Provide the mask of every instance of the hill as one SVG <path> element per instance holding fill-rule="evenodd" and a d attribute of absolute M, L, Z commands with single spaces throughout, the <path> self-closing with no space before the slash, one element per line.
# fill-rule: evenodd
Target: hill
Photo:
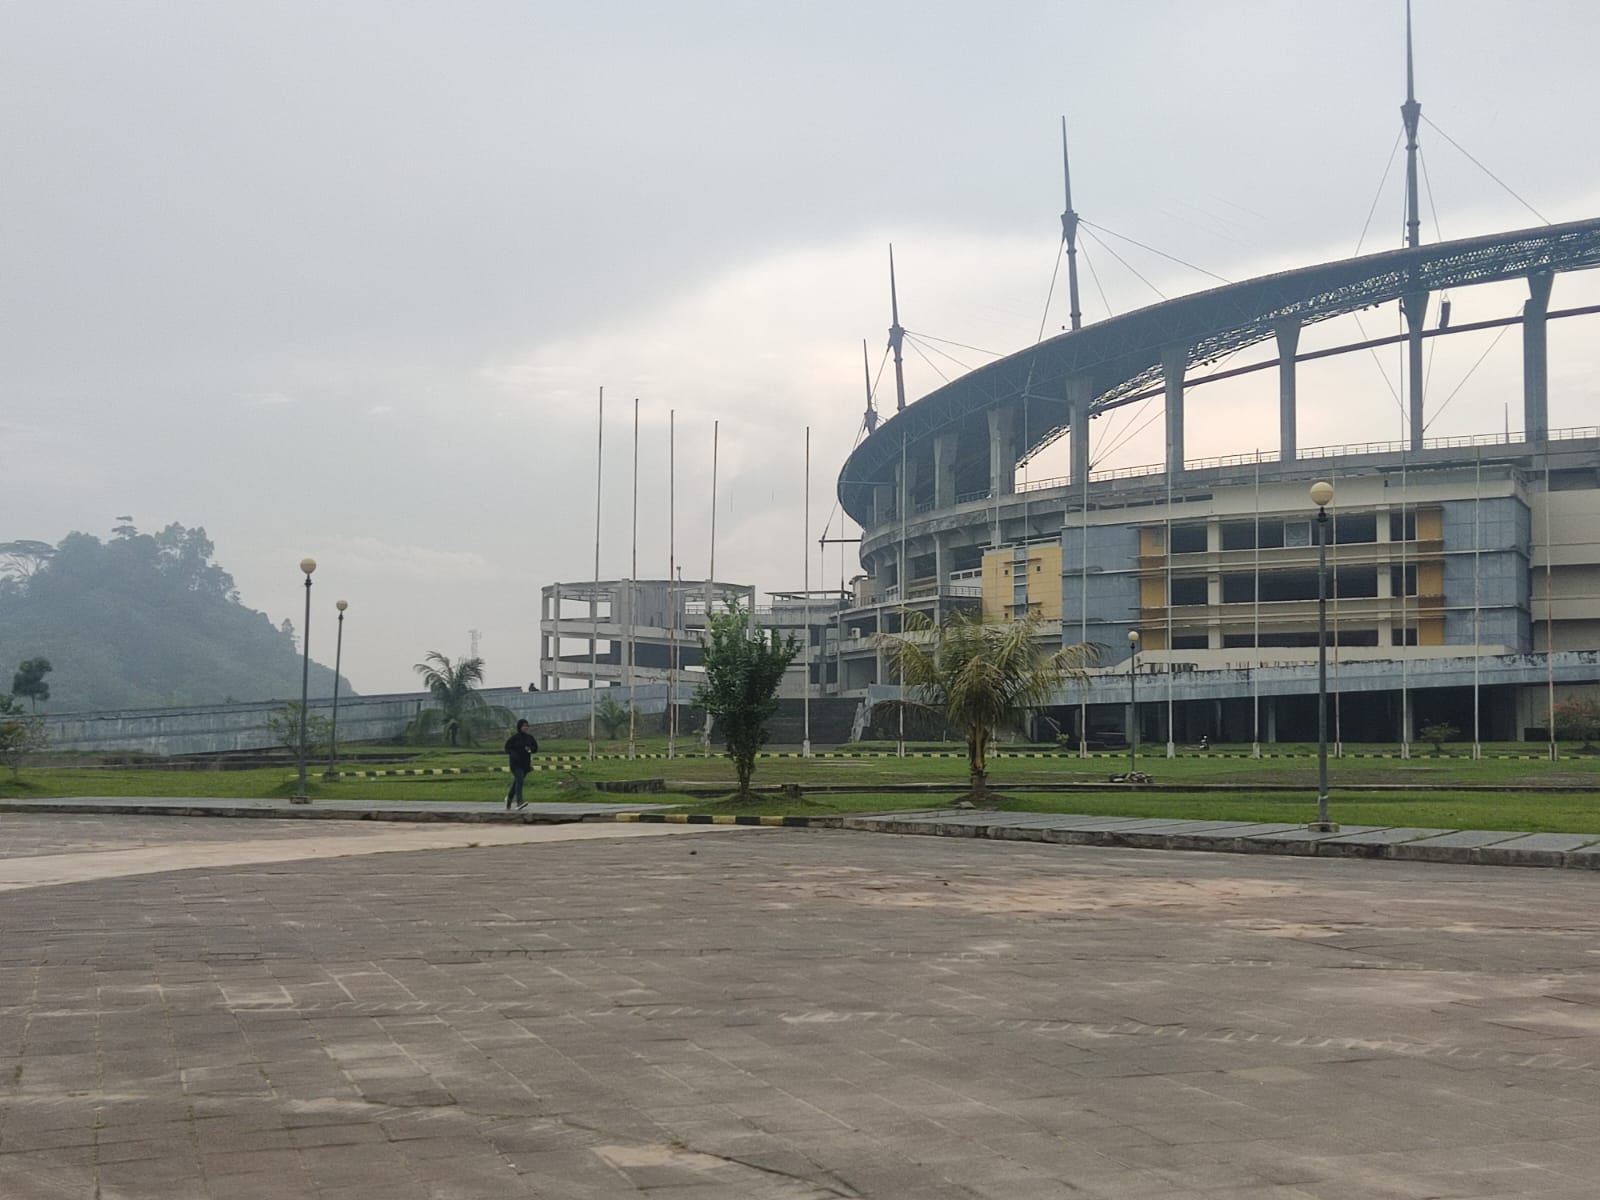
<path fill-rule="evenodd" d="M 214 548 L 203 528 L 186 529 L 175 522 L 153 536 L 123 524 L 109 542 L 75 531 L 54 547 L 34 540 L 0 544 L 0 692 L 9 689 L 12 673 L 22 660 L 43 656 L 51 662 L 49 712 L 64 712 L 300 697 L 301 658 L 293 633 L 274 627 L 267 615 L 241 605 L 231 576 L 212 560 Z M 309 686 L 312 697 L 332 695 L 333 671 L 313 661 Z M 347 680 L 340 685 L 341 695 L 351 694 Z"/>

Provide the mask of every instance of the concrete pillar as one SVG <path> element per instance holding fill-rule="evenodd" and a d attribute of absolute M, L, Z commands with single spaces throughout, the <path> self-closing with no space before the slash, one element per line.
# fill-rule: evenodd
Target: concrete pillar
<path fill-rule="evenodd" d="M 1268 697 L 1261 702 L 1265 711 L 1266 739 L 1267 743 L 1276 743 L 1278 739 L 1276 725 L 1276 703 L 1274 698 Z"/>
<path fill-rule="evenodd" d="M 1162 349 L 1161 360 L 1165 389 L 1166 427 L 1166 466 L 1169 474 L 1183 470 L 1184 454 L 1184 374 L 1187 364 L 1188 346 L 1172 345 Z"/>
<path fill-rule="evenodd" d="M 936 436 L 933 445 L 934 507 L 941 510 L 955 504 L 956 462 L 958 443 L 957 435 L 953 432 Z"/>
<path fill-rule="evenodd" d="M 1422 336 L 1430 294 L 1423 290 L 1409 293 L 1402 297 L 1401 304 L 1408 326 L 1409 388 L 1408 402 L 1409 445 L 1412 452 L 1420 452 L 1423 447 L 1425 428 L 1423 386 L 1424 370 Z"/>
<path fill-rule="evenodd" d="M 948 579 L 947 560 L 945 539 L 937 533 L 933 535 L 935 563 L 936 591 L 941 596 L 947 589 Z"/>
<path fill-rule="evenodd" d="M 1529 442 L 1545 442 L 1548 438 L 1547 314 L 1553 281 L 1551 272 L 1538 272 L 1529 276 L 1530 299 L 1524 305 L 1523 337 L 1524 409 L 1524 441 Z"/>
<path fill-rule="evenodd" d="M 1297 432 L 1296 355 L 1301 326 L 1299 322 L 1291 319 L 1278 322 L 1274 326 L 1279 356 L 1280 462 L 1293 462 L 1297 456 Z"/>
<path fill-rule="evenodd" d="M 1014 430 L 1015 422 L 1012 410 L 996 408 L 988 411 L 990 439 L 990 469 L 989 473 L 991 494 L 1001 496 L 1015 494 L 1015 467 L 1017 455 Z"/>
<path fill-rule="evenodd" d="M 1088 477 L 1090 468 L 1089 413 L 1093 398 L 1092 379 L 1086 374 L 1070 376 L 1065 387 L 1069 414 L 1070 440 L 1071 445 L 1070 479 L 1073 486 L 1081 486 Z"/>

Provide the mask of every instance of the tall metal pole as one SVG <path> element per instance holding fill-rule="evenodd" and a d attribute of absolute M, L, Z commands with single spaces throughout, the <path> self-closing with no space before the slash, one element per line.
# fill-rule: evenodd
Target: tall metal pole
<path fill-rule="evenodd" d="M 595 522 L 593 589 L 590 599 L 591 615 L 591 640 L 590 709 L 588 748 L 590 761 L 596 760 L 596 727 L 598 694 L 597 667 L 599 615 L 598 602 L 600 571 L 601 499 L 603 462 L 603 427 L 604 389 L 602 385 L 599 390 L 597 421 L 596 497 Z"/>
<path fill-rule="evenodd" d="M 639 417 L 639 401 L 636 396 L 634 404 L 633 444 L 632 532 L 630 578 L 627 607 L 628 623 L 627 635 L 628 657 L 629 718 L 628 759 L 633 760 L 637 754 L 636 723 L 636 673 L 638 568 L 637 563 Z"/>
<path fill-rule="evenodd" d="M 1547 440 L 1542 447 L 1544 466 L 1546 627 L 1547 720 L 1549 741 L 1548 750 L 1550 762 L 1559 761 L 1559 754 L 1555 718 L 1555 696 L 1553 666 L 1554 647 L 1553 632 L 1553 613 L 1554 603 L 1552 565 L 1554 550 L 1552 538 L 1552 518 L 1553 498 L 1550 473 L 1550 447 Z"/>
<path fill-rule="evenodd" d="M 679 668 L 678 635 L 679 607 L 682 602 L 681 588 L 678 583 L 675 556 L 675 409 L 669 411 L 669 570 L 668 575 L 670 618 L 669 640 L 668 739 L 668 759 L 675 757 L 678 718 L 677 693 Z"/>
<path fill-rule="evenodd" d="M 1482 758 L 1481 727 L 1480 665 L 1481 657 L 1481 596 L 1480 573 L 1481 549 L 1481 447 L 1475 450 L 1474 541 L 1473 570 L 1473 632 L 1474 636 L 1473 655 L 1473 719 L 1472 758 Z"/>
<path fill-rule="evenodd" d="M 900 532 L 899 562 L 897 583 L 898 597 L 901 606 L 900 633 L 904 635 L 904 619 L 909 599 L 909 575 L 907 555 L 907 515 L 908 503 L 907 450 L 906 433 L 902 429 L 902 448 L 900 470 L 900 496 L 899 500 Z M 902 677 L 897 674 L 897 686 L 899 690 L 897 749 L 898 756 L 903 758 L 905 754 L 904 686 Z"/>
<path fill-rule="evenodd" d="M 803 732 L 802 757 L 810 758 L 811 754 L 809 708 L 812 686 L 812 638 L 810 620 L 809 555 L 810 452 L 811 427 L 807 425 L 805 431 L 805 452 L 803 540 L 804 638 L 802 660 L 804 664 L 803 709 Z"/>
<path fill-rule="evenodd" d="M 706 630 L 709 635 L 714 604 L 717 489 L 718 479 L 719 419 L 713 422 L 713 453 L 711 487 L 710 537 L 708 576 L 706 583 Z M 702 749 L 708 756 L 710 752 L 712 715 L 707 710 L 702 735 Z"/>
<path fill-rule="evenodd" d="M 889 332 L 889 347 L 893 353 L 896 383 L 897 412 L 904 410 L 906 404 L 904 379 L 902 346 L 905 332 L 899 321 L 892 243 L 889 248 L 889 263 L 890 269 L 892 322 Z"/>
<path fill-rule="evenodd" d="M 1071 329 L 1077 331 L 1082 325 L 1076 257 L 1076 236 L 1079 218 L 1073 207 L 1068 153 L 1066 119 L 1062 116 L 1062 141 L 1065 190 L 1065 209 L 1062 215 L 1062 233 L 1067 255 Z"/>
<path fill-rule="evenodd" d="M 307 759 L 308 755 L 307 734 L 309 653 L 309 624 L 310 620 L 312 576 L 317 565 L 313 558 L 307 557 L 298 564 L 305 577 L 305 609 L 302 637 L 303 660 L 302 667 L 302 686 L 298 746 L 298 772 L 297 789 L 290 801 L 301 804 L 310 803 L 307 791 Z"/>
<path fill-rule="evenodd" d="M 1318 695 L 1317 716 L 1318 738 L 1318 785 L 1317 818 L 1312 828 L 1321 831 L 1332 831 L 1338 828 L 1330 820 L 1327 760 L 1327 564 L 1328 519 L 1326 507 L 1333 497 L 1334 489 L 1327 481 L 1319 481 L 1311 487 L 1311 499 L 1318 507 L 1317 525 L 1318 541 Z"/>
<path fill-rule="evenodd" d="M 1402 294 L 1401 307 L 1410 332 L 1408 349 L 1410 389 L 1408 412 L 1409 422 L 1408 439 L 1410 448 L 1413 452 L 1422 450 L 1425 430 L 1423 377 L 1425 373 L 1422 342 L 1429 295 L 1424 285 Z M 1410 2 L 1406 2 L 1406 77 L 1407 97 L 1401 109 L 1405 133 L 1407 158 L 1406 197 L 1407 206 L 1406 247 L 1415 250 L 1420 244 L 1418 172 L 1418 134 L 1421 106 L 1415 97 Z"/>
<path fill-rule="evenodd" d="M 337 727 L 340 675 L 342 660 L 342 631 L 348 602 L 341 599 L 336 602 L 337 616 L 336 660 L 330 735 L 330 749 L 329 774 L 332 779 L 337 779 Z"/>
<path fill-rule="evenodd" d="M 1140 636 L 1138 630 L 1129 630 L 1128 637 L 1131 651 L 1130 658 L 1130 708 L 1131 712 L 1129 745 L 1130 749 L 1130 777 L 1137 773 L 1137 754 L 1139 738 L 1139 717 L 1136 698 L 1137 658 Z"/>

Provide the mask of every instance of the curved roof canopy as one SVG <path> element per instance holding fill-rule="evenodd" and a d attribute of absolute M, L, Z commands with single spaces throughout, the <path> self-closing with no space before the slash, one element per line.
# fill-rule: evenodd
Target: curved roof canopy
<path fill-rule="evenodd" d="M 964 447 L 987 446 L 989 412 L 1011 410 L 1025 458 L 1067 430 L 1066 381 L 1087 374 L 1091 384 L 1091 414 L 1116 408 L 1161 379 L 1161 352 L 1168 346 L 1186 346 L 1188 364 L 1205 363 L 1270 337 L 1280 322 L 1311 323 L 1396 300 L 1410 294 L 1600 266 L 1600 218 L 1360 256 L 1256 278 L 1159 303 L 1060 335 L 975 370 L 924 396 L 884 423 L 857 446 L 841 470 L 837 487 L 841 504 L 854 521 L 864 524 L 872 512 L 872 486 L 891 481 L 903 450 L 938 435 L 959 432 Z M 961 456 L 977 469 L 970 448 Z M 980 455 L 986 473 L 989 452 Z"/>

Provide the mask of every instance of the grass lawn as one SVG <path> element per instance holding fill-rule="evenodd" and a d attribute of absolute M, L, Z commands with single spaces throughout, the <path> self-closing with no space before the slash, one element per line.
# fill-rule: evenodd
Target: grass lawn
<path fill-rule="evenodd" d="M 927 747 L 948 757 L 862 757 L 764 758 L 757 763 L 756 786 L 793 783 L 812 788 L 831 785 L 864 789 L 840 793 L 811 792 L 800 799 L 762 794 L 743 804 L 672 795 L 673 785 L 733 788 L 732 764 L 680 739 L 678 758 L 625 759 L 625 743 L 601 743 L 599 759 L 590 762 L 586 741 L 551 739 L 536 760 L 547 769 L 528 777 L 529 802 L 604 800 L 625 801 L 628 797 L 594 790 L 597 780 L 663 779 L 668 794 L 640 798 L 667 803 L 679 798 L 690 811 L 812 815 L 946 806 L 965 783 L 965 762 L 957 747 Z M 1561 761 L 1482 759 L 1429 753 L 1407 760 L 1348 757 L 1330 760 L 1333 817 L 1345 824 L 1600 833 L 1600 758 L 1568 753 Z M 1126 755 L 1110 754 L 1082 759 L 1071 753 L 1032 757 L 1002 753 L 990 762 L 990 786 L 1007 797 L 1002 807 L 1014 810 L 1221 820 L 1304 822 L 1315 816 L 1315 747 L 1273 746 L 1279 758 L 1250 759 L 1246 747 L 1217 747 L 1209 754 L 1188 752 L 1167 760 L 1160 746 L 1140 754 L 1139 767 L 1155 777 L 1155 787 L 1134 792 L 1007 793 L 1007 785 L 1101 783 L 1127 766 Z M 297 777 L 293 764 L 245 770 L 177 770 L 80 764 L 28 767 L 18 779 L 0 775 L 0 797 L 97 796 L 274 798 L 293 794 Z M 466 772 L 444 775 L 349 777 L 325 783 L 318 763 L 308 772 L 309 791 L 316 798 L 387 801 L 426 800 L 500 802 L 506 782 L 499 750 L 362 746 L 362 754 L 388 749 L 406 761 L 373 765 L 376 770 L 430 769 Z M 916 793 L 874 791 L 875 786 L 949 785 L 950 791 Z M 1541 754 L 1543 746 L 1511 745 L 1484 748 L 1488 754 Z M 664 754 L 664 737 L 639 740 L 641 754 Z M 1511 788 L 1500 792 L 1433 790 L 1464 786 Z M 1579 787 L 1580 793 L 1539 793 L 1539 786 Z M 1379 792 L 1340 791 L 1342 785 L 1382 786 Z M 1301 793 L 1259 791 L 1268 784 L 1302 789 Z M 1185 791 L 1191 783 L 1225 790 Z M 369 765 L 349 761 L 349 771 Z"/>

